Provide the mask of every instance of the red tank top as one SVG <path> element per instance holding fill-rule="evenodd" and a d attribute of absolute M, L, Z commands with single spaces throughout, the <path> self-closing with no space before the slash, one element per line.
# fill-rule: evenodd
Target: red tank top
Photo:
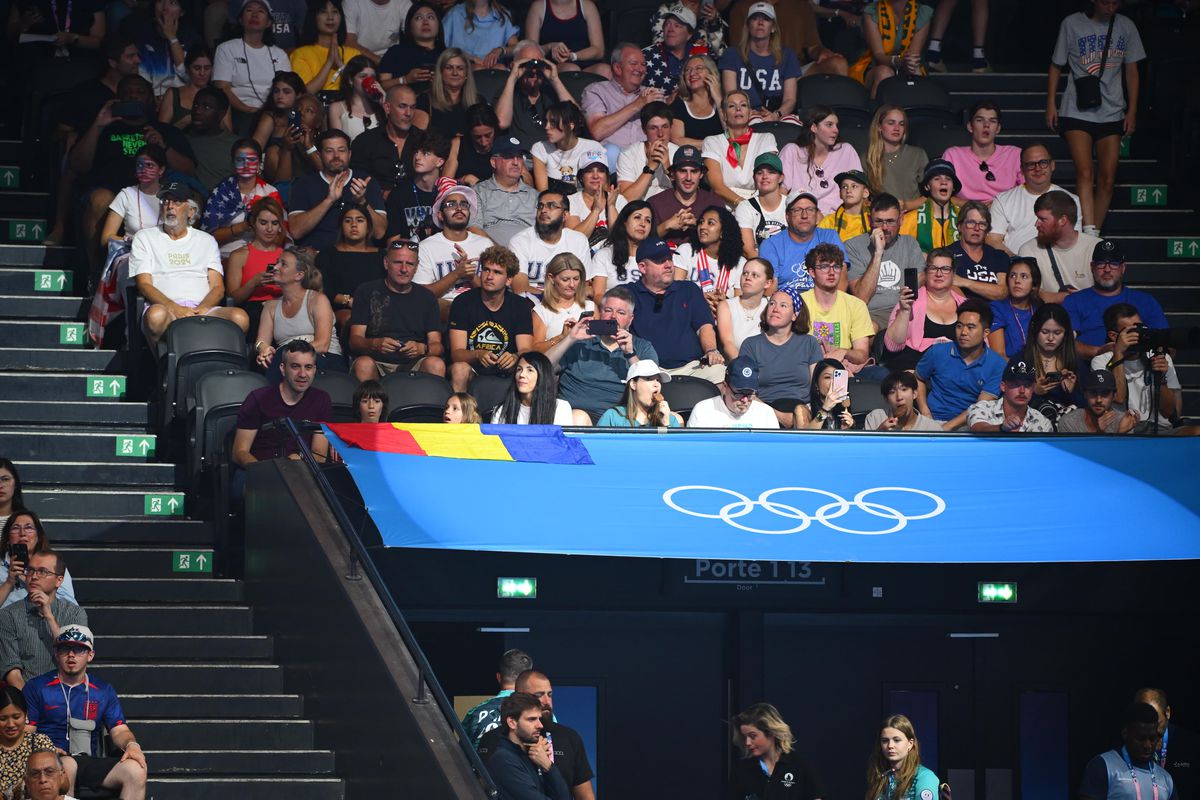
<path fill-rule="evenodd" d="M 267 266 L 276 262 L 282 254 L 282 247 L 267 251 L 258 250 L 252 243 L 247 243 L 248 256 L 242 272 L 242 282 L 243 286 L 259 273 L 264 272 Z M 278 297 L 282 294 L 280 288 L 274 284 L 264 284 L 256 289 L 248 299 L 250 301 L 261 302 Z"/>

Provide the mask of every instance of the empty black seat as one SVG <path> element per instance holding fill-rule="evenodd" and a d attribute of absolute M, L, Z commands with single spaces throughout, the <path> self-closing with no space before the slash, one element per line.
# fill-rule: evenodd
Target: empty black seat
<path fill-rule="evenodd" d="M 941 158 L 946 149 L 953 146 L 969 146 L 971 142 L 971 136 L 962 125 L 957 123 L 943 123 L 927 122 L 922 124 L 914 125 L 910 130 L 908 143 L 924 149 L 930 159 Z"/>
<path fill-rule="evenodd" d="M 961 122 L 961 114 L 956 110 L 949 94 L 942 84 L 930 78 L 907 76 L 896 76 L 880 82 L 877 92 L 877 97 L 880 104 L 889 104 L 898 106 L 904 109 L 908 115 L 910 126 L 930 122 L 951 124 Z"/>
<path fill-rule="evenodd" d="M 480 414 L 484 423 L 490 423 L 493 409 L 501 403 L 513 379 L 509 376 L 489 375 L 481 375 L 474 378 L 469 391 L 476 400 Z"/>
<path fill-rule="evenodd" d="M 560 72 L 559 77 L 578 105 L 581 104 L 583 91 L 593 83 L 605 81 L 605 77 L 593 73 L 582 71 L 571 71 L 569 72 Z"/>
<path fill-rule="evenodd" d="M 795 142 L 797 137 L 802 130 L 800 126 L 784 122 L 761 122 L 753 125 L 753 132 L 758 133 L 768 133 L 774 136 L 777 146 L 781 151 L 784 146 Z"/>
<path fill-rule="evenodd" d="M 231 453 L 227 451 L 229 438 L 234 429 L 239 408 L 250 392 L 269 384 L 262 374 L 243 370 L 225 369 L 206 373 L 197 379 L 191 399 L 188 432 L 188 463 L 193 487 L 200 487 L 199 477 L 203 474 L 211 472 L 213 468 L 228 460 Z"/>
<path fill-rule="evenodd" d="M 801 78 L 797 84 L 798 108 L 808 109 L 815 105 L 826 105 L 839 112 L 845 109 L 855 109 L 870 114 L 872 105 L 868 90 L 863 84 L 849 77 L 837 75 L 816 74 Z"/>
<path fill-rule="evenodd" d="M 483 100 L 493 104 L 503 89 L 509 74 L 508 70 L 492 69 L 481 69 L 474 72 L 473 76 L 476 86 L 478 97 Z"/>
<path fill-rule="evenodd" d="M 671 381 L 662 384 L 661 390 L 664 398 L 668 403 L 672 411 L 680 415 L 686 421 L 692 410 L 699 402 L 719 395 L 719 391 L 716 385 L 705 379 L 689 376 L 672 376 Z"/>
<path fill-rule="evenodd" d="M 160 360 L 160 387 L 162 391 L 162 422 L 164 427 L 174 420 L 185 418 L 188 408 L 187 401 L 200 377 L 209 372 L 244 369 L 247 365 L 245 335 L 237 325 L 227 320 L 211 316 L 193 316 L 176 320 L 169 325 L 163 340 L 164 354 Z"/>
<path fill-rule="evenodd" d="M 384 377 L 381 382 L 389 397 L 390 410 L 387 416 L 388 422 L 441 422 L 446 401 L 453 392 L 449 384 L 443 377 L 419 372 L 395 372 Z"/>

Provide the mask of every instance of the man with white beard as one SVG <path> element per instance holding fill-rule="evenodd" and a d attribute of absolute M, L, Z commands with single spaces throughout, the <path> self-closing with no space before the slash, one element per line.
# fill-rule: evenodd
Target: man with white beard
<path fill-rule="evenodd" d="M 156 346 L 170 324 L 181 317 L 211 315 L 230 320 L 246 331 L 249 325 L 248 316 L 241 308 L 222 306 L 225 290 L 222 265 L 216 240 L 206 232 L 191 227 L 199 209 L 190 201 L 188 187 L 178 182 L 166 185 L 158 195 L 161 205 L 159 226 L 141 230 L 133 237 L 129 262 L 129 272 L 147 305 L 142 321 L 142 328 L 151 346 Z"/>

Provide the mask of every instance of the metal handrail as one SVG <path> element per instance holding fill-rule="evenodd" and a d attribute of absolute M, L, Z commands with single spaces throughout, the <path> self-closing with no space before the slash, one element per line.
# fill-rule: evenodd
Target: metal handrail
<path fill-rule="evenodd" d="M 320 426 L 313 423 L 299 423 L 289 418 L 281 418 L 276 425 L 286 431 L 294 440 L 299 454 L 308 467 L 333 514 L 344 531 L 351 549 L 350 580 L 360 579 L 357 573 L 359 568 L 379 594 L 385 609 L 415 661 L 418 669 L 418 692 L 412 703 L 425 704 L 429 702 L 428 692 L 456 735 L 460 747 L 489 798 L 498 798 L 498 789 L 473 746 L 416 638 L 399 609 L 338 497 L 305 441 L 301 430 L 319 430 Z"/>

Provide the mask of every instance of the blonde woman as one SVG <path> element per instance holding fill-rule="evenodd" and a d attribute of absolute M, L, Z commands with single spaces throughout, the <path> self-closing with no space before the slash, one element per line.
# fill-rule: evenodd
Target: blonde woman
<path fill-rule="evenodd" d="M 720 76 L 716 63 L 708 55 L 693 55 L 684 61 L 676 98 L 670 107 L 674 116 L 671 133 L 671 142 L 680 146 L 687 144 L 701 148 L 704 138 L 723 133 L 724 125 L 720 107 L 723 95 Z"/>
<path fill-rule="evenodd" d="M 745 91 L 751 103 L 755 121 L 777 121 L 794 112 L 797 102 L 797 81 L 803 75 L 796 52 L 782 45 L 774 7 L 764 2 L 753 5 L 737 46 L 728 48 L 719 61 L 723 90 L 727 94 L 735 90 Z"/>
<path fill-rule="evenodd" d="M 287 248 L 279 258 L 274 273 L 274 281 L 281 293 L 279 298 L 266 301 L 264 305 L 258 328 L 255 348 L 257 364 L 265 370 L 269 381 L 277 385 L 283 378 L 279 368 L 278 350 L 295 339 L 302 339 L 311 343 L 317 352 L 317 370 L 347 371 L 340 344 L 334 329 L 334 314 L 328 299 L 322 292 L 322 277 L 307 249 Z"/>
<path fill-rule="evenodd" d="M 750 127 L 751 107 L 749 97 L 745 91 L 735 90 L 727 94 L 723 102 L 725 113 L 726 130 L 722 134 L 706 137 L 701 147 L 707 175 L 712 191 L 733 207 L 755 194 L 756 190 L 753 174 L 756 158 L 763 153 L 779 151 L 773 134 L 756 132 Z"/>
<path fill-rule="evenodd" d="M 919 744 L 911 721 L 903 715 L 892 715 L 883 721 L 873 753 L 868 762 L 866 800 L 913 800 L 940 796 L 940 783 L 938 777 L 931 771 L 920 764 Z"/>
<path fill-rule="evenodd" d="M 570 253 L 561 253 L 554 256 L 546 265 L 546 278 L 542 300 L 533 308 L 533 333 L 534 349 L 544 353 L 567 336 L 585 314 L 594 314 L 594 302 L 587 298 L 586 281 L 586 269 L 578 257 Z"/>
<path fill-rule="evenodd" d="M 901 200 L 903 213 L 917 208 L 925 201 L 920 192 L 921 178 L 929 158 L 924 149 L 907 144 L 908 119 L 905 111 L 897 106 L 885 104 L 879 107 L 872 120 L 869 133 L 869 144 L 866 156 L 865 171 L 874 192 L 891 194 Z"/>
<path fill-rule="evenodd" d="M 437 130 L 444 132 L 446 136 L 457 136 L 467 129 L 467 109 L 479 100 L 469 56 L 460 48 L 446 48 L 438 58 L 434 68 L 429 92 L 420 94 L 417 100 L 418 109 L 414 116 L 414 127 L 429 129 L 431 125 Z"/>
<path fill-rule="evenodd" d="M 744 757 L 734 766 L 730 779 L 728 797 L 760 797 L 789 796 L 808 798 L 825 796 L 819 778 L 812 766 L 795 751 L 795 737 L 777 709 L 769 703 L 756 703 L 734 717 L 732 722 L 734 743 L 742 752 Z"/>

